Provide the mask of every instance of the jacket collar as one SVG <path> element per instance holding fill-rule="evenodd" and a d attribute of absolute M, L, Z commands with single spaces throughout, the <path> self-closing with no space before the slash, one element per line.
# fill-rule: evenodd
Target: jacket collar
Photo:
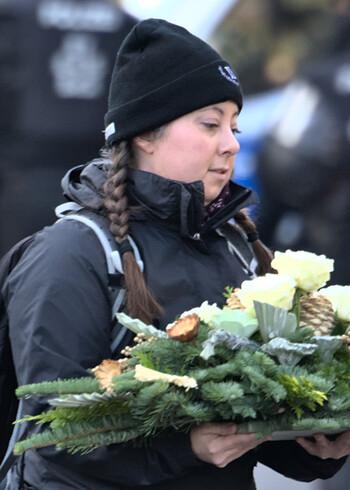
<path fill-rule="evenodd" d="M 205 221 L 204 188 L 202 181 L 187 183 L 166 179 L 155 174 L 133 169 L 129 171 L 128 182 L 129 196 L 132 203 L 141 206 L 141 210 L 136 217 L 141 218 L 146 215 L 166 222 L 172 226 L 178 227 L 182 236 L 193 237 L 204 234 L 219 227 L 230 219 L 242 208 L 257 202 L 257 197 L 253 191 L 233 182 L 229 183 L 231 198 L 228 203 Z"/>
<path fill-rule="evenodd" d="M 147 214 L 147 219 L 157 219 L 179 230 L 182 236 L 193 237 L 206 233 L 219 227 L 233 217 L 237 211 L 249 205 L 258 202 L 255 193 L 251 190 L 230 181 L 230 200 L 216 212 L 209 217 L 206 214 L 204 203 L 204 187 L 201 181 L 187 183 L 166 179 L 155 174 L 130 168 L 128 175 L 128 187 L 129 197 L 132 205 L 136 205 L 138 209 L 135 219 L 144 219 Z M 97 212 L 103 212 L 103 187 L 110 165 L 109 161 L 101 159 L 88 164 L 75 167 L 68 172 L 62 181 L 62 187 L 65 195 L 68 199 Z"/>

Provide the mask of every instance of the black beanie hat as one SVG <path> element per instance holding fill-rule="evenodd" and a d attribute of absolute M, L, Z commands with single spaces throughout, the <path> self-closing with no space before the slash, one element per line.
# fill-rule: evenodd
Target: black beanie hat
<path fill-rule="evenodd" d="M 160 19 L 147 19 L 136 24 L 124 40 L 118 52 L 112 76 L 108 101 L 108 111 L 105 117 L 105 136 L 107 144 L 110 145 L 154 129 L 183 115 L 205 106 L 229 100 L 235 101 L 240 111 L 242 104 L 242 95 L 238 79 L 229 64 L 221 58 L 219 54 L 206 43 L 183 28 Z"/>

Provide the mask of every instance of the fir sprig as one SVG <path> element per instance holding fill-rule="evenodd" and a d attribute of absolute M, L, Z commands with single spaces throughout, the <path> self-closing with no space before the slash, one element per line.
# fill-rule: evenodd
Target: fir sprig
<path fill-rule="evenodd" d="M 100 387 L 98 381 L 92 375 L 87 377 L 59 380 L 38 383 L 21 386 L 16 389 L 16 394 L 18 398 L 26 397 L 32 395 L 40 396 L 53 395 L 75 394 L 100 392 L 104 391 Z"/>
<path fill-rule="evenodd" d="M 316 389 L 310 380 L 304 377 L 290 376 L 286 374 L 282 374 L 279 378 L 287 393 L 287 402 L 295 413 L 297 418 L 301 418 L 306 408 L 311 411 L 315 411 L 318 405 L 322 406 L 327 398 L 326 394 Z"/>

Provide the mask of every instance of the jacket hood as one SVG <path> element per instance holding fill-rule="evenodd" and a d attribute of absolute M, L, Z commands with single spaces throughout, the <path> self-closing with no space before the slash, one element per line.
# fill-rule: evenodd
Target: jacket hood
<path fill-rule="evenodd" d="M 204 203 L 204 187 L 201 181 L 186 183 L 167 179 L 155 174 L 135 169 L 130 169 L 128 175 L 128 196 L 132 204 L 138 206 L 137 219 L 142 219 L 147 216 L 147 219 L 158 219 L 166 222 L 170 225 L 179 227 L 180 235 L 192 237 L 196 234 L 206 232 L 219 226 L 230 219 L 240 209 L 257 202 L 256 195 L 249 189 L 230 181 L 230 200 L 225 206 L 208 219 L 205 219 L 206 213 Z M 100 159 L 85 165 L 80 165 L 69 170 L 62 180 L 63 193 L 68 200 L 73 201 L 86 208 L 98 212 L 103 210 L 103 188 L 111 163 L 107 160 Z"/>
<path fill-rule="evenodd" d="M 70 201 L 72 201 L 86 208 L 96 211 L 102 210 L 103 206 L 103 185 L 106 180 L 109 169 L 111 165 L 109 161 L 100 159 L 92 162 L 86 165 L 75 166 L 66 173 L 61 182 L 61 186 L 65 197 Z"/>

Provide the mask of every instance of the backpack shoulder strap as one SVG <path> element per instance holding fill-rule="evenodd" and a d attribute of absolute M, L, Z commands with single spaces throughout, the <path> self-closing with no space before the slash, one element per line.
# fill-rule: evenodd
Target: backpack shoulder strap
<path fill-rule="evenodd" d="M 112 234 L 109 229 L 108 224 L 105 217 L 94 212 L 81 207 L 75 203 L 65 203 L 57 207 L 55 211 L 59 221 L 66 219 L 80 221 L 93 230 L 100 242 L 105 254 L 108 272 L 110 274 L 114 274 L 116 273 L 123 274 L 122 264 L 120 254 L 118 250 L 118 246 Z M 137 263 L 143 272 L 144 265 L 136 243 L 129 234 L 128 239 L 133 249 Z"/>
<path fill-rule="evenodd" d="M 94 212 L 86 209 L 72 202 L 68 202 L 56 208 L 56 214 L 60 220 L 68 219 L 78 221 L 84 224 L 94 231 L 104 251 L 105 255 L 109 279 L 118 276 L 123 275 L 123 268 L 120 254 L 118 250 L 118 245 L 109 229 L 107 221 L 105 217 Z M 124 304 L 125 294 L 125 289 L 115 286 L 110 283 L 109 286 L 112 308 L 111 315 L 113 322 L 117 312 L 121 310 Z M 114 355 L 120 346 L 127 331 L 127 328 L 116 323 L 112 330 L 111 339 L 111 350 Z M 139 250 L 135 242 L 129 234 L 128 239 L 133 249 L 136 261 L 143 272 L 144 265 Z"/>
<path fill-rule="evenodd" d="M 216 230 L 218 234 L 224 237 L 227 241 L 228 247 L 230 252 L 235 255 L 244 270 L 251 278 L 256 276 L 255 271 L 255 260 L 254 255 L 248 242 L 242 230 L 238 226 L 233 223 L 226 223 Z"/>

